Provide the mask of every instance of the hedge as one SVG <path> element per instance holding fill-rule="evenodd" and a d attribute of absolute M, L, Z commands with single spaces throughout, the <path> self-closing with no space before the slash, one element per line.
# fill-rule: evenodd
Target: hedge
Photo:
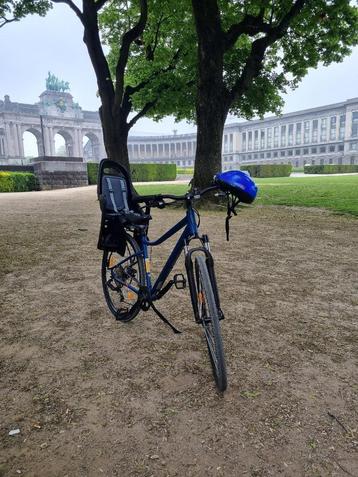
<path fill-rule="evenodd" d="M 349 165 L 335 164 L 330 165 L 304 165 L 304 174 L 325 174 L 346 173 L 351 173 L 358 172 L 358 165 Z"/>
<path fill-rule="evenodd" d="M 241 165 L 240 169 L 244 171 L 248 171 L 252 177 L 262 178 L 269 177 L 289 177 L 292 171 L 292 164 L 256 164 L 254 165 Z"/>
<path fill-rule="evenodd" d="M 143 182 L 160 181 L 175 180 L 177 175 L 176 164 L 131 164 L 130 167 L 132 180 L 135 182 Z M 88 178 L 89 184 L 96 184 L 97 182 L 98 169 L 99 165 L 98 163 L 92 163 L 87 163 Z"/>
<path fill-rule="evenodd" d="M 20 192 L 25 191 L 38 190 L 38 183 L 35 175 L 31 173 L 15 172 L 10 172 L 0 171 L 0 192 Z"/>

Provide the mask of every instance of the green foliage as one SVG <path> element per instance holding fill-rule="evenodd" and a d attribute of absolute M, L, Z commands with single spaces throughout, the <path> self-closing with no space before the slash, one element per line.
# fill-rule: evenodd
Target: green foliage
<path fill-rule="evenodd" d="M 99 164 L 94 162 L 87 162 L 87 167 L 88 181 L 89 185 L 92 185 L 97 184 L 97 180 L 98 174 Z"/>
<path fill-rule="evenodd" d="M 292 171 L 292 164 L 257 164 L 255 165 L 243 165 L 239 168 L 244 171 L 248 171 L 252 177 L 264 178 L 267 177 L 289 177 Z"/>
<path fill-rule="evenodd" d="M 191 11 L 191 5 L 189 0 L 148 0 L 148 21 L 144 32 L 140 39 L 132 45 L 125 75 L 125 86 L 134 91 L 131 97 L 133 106 L 136 111 L 140 111 L 150 103 L 152 107 L 146 113 L 155 120 L 159 120 L 165 116 L 171 114 L 175 115 L 177 120 L 186 119 L 195 120 L 196 74 L 197 69 L 196 36 Z M 114 78 L 119 54 L 120 39 L 123 32 L 132 27 L 138 17 L 138 2 L 110 2 L 104 9 L 100 17 L 101 32 L 105 42 L 111 48 L 107 59 Z"/>
<path fill-rule="evenodd" d="M 175 164 L 130 164 L 131 172 L 132 181 L 139 182 L 167 181 L 175 180 L 177 172 Z M 99 165 L 98 163 L 94 163 L 88 162 L 87 165 L 88 177 L 88 181 L 90 185 L 97 184 L 98 169 Z"/>
<path fill-rule="evenodd" d="M 176 164 L 130 164 L 131 172 L 131 176 L 133 181 L 139 182 L 168 181 L 175 180 L 177 173 L 176 168 Z"/>
<path fill-rule="evenodd" d="M 31 173 L 13 172 L 8 172 L 0 171 L 0 192 L 20 192 L 25 191 L 38 190 L 38 185 L 37 180 L 35 175 Z"/>
<path fill-rule="evenodd" d="M 43 17 L 51 7 L 52 9 L 52 3 L 48 0 L 0 0 L 0 28 L 6 24 L 15 21 L 17 21 L 26 16 L 30 14 L 37 14 Z"/>
<path fill-rule="evenodd" d="M 358 10 L 350 0 L 337 0 L 332 2 L 317 0 L 313 2 L 308 1 L 298 16 L 292 20 L 286 34 L 267 49 L 261 73 L 252 80 L 244 94 L 237 97 L 230 107 L 231 113 L 247 119 L 257 116 L 262 117 L 267 111 L 278 115 L 283 105 L 282 94 L 297 87 L 310 68 L 316 68 L 321 63 L 328 65 L 333 62 L 340 62 L 358 42 Z M 150 102 L 155 102 L 154 107 L 146 113 L 158 120 L 168 114 L 174 114 L 177 119 L 195 120 L 197 73 L 197 42 L 190 1 L 158 0 L 148 0 L 148 24 L 142 37 L 132 50 L 126 72 L 126 85 L 136 88 L 138 84 L 145 85 L 132 96 L 134 108 L 139 111 Z M 256 17 L 263 12 L 263 22 L 271 27 L 277 25 L 288 12 L 293 2 L 285 0 L 270 1 L 254 0 L 242 2 L 231 0 L 218 0 L 224 34 L 244 19 L 247 14 Z M 133 24 L 137 17 L 139 3 L 110 2 L 101 16 L 101 25 L 105 40 L 110 48 L 109 59 L 111 71 L 115 71 L 118 55 L 120 33 Z M 231 91 L 240 79 L 252 49 L 252 45 L 259 35 L 240 34 L 224 56 L 223 79 L 227 91 Z M 175 68 L 168 68 L 175 57 Z"/>
<path fill-rule="evenodd" d="M 358 172 L 358 165 L 345 165 L 334 164 L 330 165 L 304 165 L 304 174 L 327 174 L 348 173 L 353 173 Z"/>

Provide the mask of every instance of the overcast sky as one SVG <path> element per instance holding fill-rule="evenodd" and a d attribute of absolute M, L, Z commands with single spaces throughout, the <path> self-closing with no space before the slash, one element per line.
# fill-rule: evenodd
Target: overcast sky
<path fill-rule="evenodd" d="M 37 102 L 40 94 L 45 88 L 45 80 L 49 70 L 60 78 L 70 83 L 71 93 L 83 109 L 92 110 L 98 109 L 99 101 L 96 95 L 97 88 L 95 78 L 82 37 L 82 28 L 77 18 L 66 5 L 55 5 L 52 11 L 44 18 L 32 16 L 16 23 L 12 23 L 0 29 L 0 98 L 6 94 L 10 95 L 12 101 L 31 103 Z M 285 97 L 286 104 L 283 112 L 290 112 L 342 101 L 358 96 L 358 48 L 355 48 L 351 56 L 341 63 L 310 71 L 299 87 Z M 132 134 L 171 133 L 175 128 L 180 133 L 193 131 L 195 127 L 184 122 L 176 124 L 170 117 L 158 123 L 145 119 L 140 120 L 132 130 Z M 229 122 L 235 121 L 231 117 Z"/>

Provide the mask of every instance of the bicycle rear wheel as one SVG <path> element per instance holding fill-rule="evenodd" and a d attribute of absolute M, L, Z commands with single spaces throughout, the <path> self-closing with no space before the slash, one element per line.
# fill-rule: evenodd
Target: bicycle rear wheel
<path fill-rule="evenodd" d="M 141 300 L 139 292 L 141 286 L 145 285 L 145 276 L 144 261 L 139 246 L 132 236 L 126 234 L 125 239 L 126 241 L 125 252 L 123 256 L 116 252 L 104 251 L 102 262 L 102 282 L 105 299 L 110 310 L 117 320 L 126 322 L 132 320 L 139 313 L 141 306 Z"/>
<path fill-rule="evenodd" d="M 204 256 L 198 256 L 195 260 L 195 270 L 197 293 L 197 298 L 199 317 L 201 323 L 203 327 L 210 359 L 214 378 L 218 388 L 222 393 L 227 387 L 227 378 L 225 361 L 219 319 L 219 311 L 216 303 L 212 285 Z"/>

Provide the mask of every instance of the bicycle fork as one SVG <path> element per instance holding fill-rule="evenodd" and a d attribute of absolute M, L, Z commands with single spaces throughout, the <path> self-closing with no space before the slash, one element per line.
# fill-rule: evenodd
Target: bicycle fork
<path fill-rule="evenodd" d="M 212 286 L 216 304 L 219 311 L 219 318 L 220 320 L 224 319 L 224 315 L 221 309 L 214 266 L 214 261 L 210 251 L 209 242 L 207 237 L 205 234 L 202 238 L 203 246 L 193 248 L 189 250 L 187 244 L 185 247 L 185 265 L 187 273 L 192 306 L 196 323 L 201 323 L 201 319 L 199 314 L 197 298 L 197 287 L 195 282 L 194 265 L 194 260 L 193 255 L 196 253 L 203 253 L 205 256 L 210 279 Z"/>

